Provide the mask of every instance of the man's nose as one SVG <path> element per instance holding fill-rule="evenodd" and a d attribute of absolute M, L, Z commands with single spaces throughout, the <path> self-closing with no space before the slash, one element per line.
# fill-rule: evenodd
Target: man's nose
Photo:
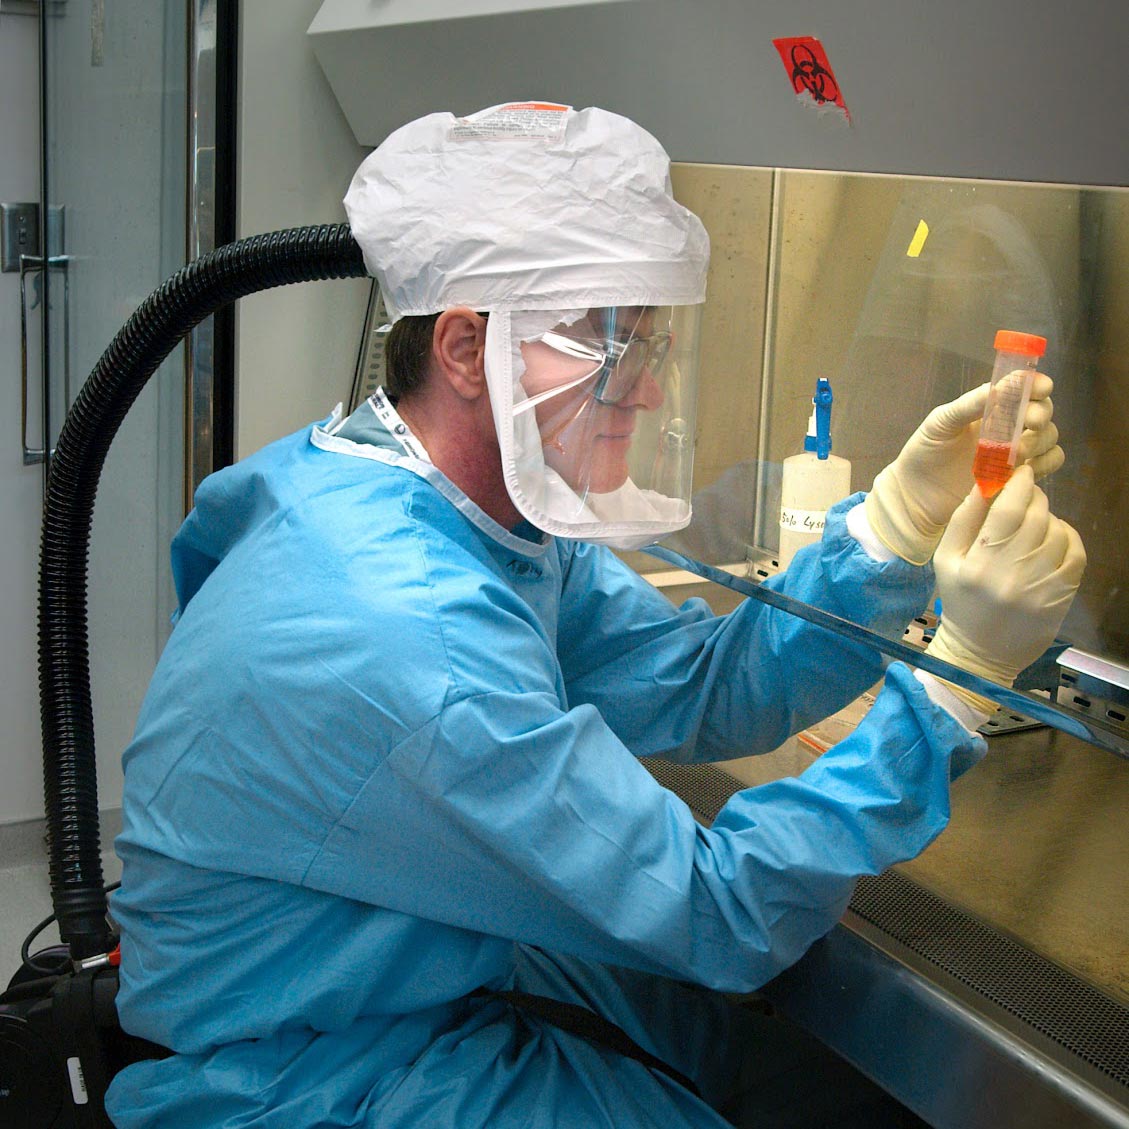
<path fill-rule="evenodd" d="M 662 389 L 652 372 L 649 366 L 644 366 L 630 391 L 619 403 L 620 407 L 640 408 L 647 410 L 655 410 L 663 404 L 665 397 Z"/>

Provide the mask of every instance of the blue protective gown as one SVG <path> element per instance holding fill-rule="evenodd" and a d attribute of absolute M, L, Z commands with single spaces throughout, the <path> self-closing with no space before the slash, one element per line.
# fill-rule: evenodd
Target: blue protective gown
<path fill-rule="evenodd" d="M 677 609 L 605 549 L 500 528 L 428 464 L 406 458 L 363 408 L 332 441 L 308 428 L 207 479 L 172 548 L 180 616 L 156 671 L 125 759 L 123 882 L 111 905 L 122 930 L 120 1014 L 125 1028 L 178 1052 L 122 1071 L 108 1092 L 108 1111 L 120 1129 L 351 1126 L 720 1126 L 720 1116 L 666 1076 L 484 997 L 467 997 L 478 986 L 515 987 L 591 1005 L 719 1100 L 746 1049 L 735 1045 L 716 996 L 664 980 L 750 991 L 793 962 L 842 915 L 856 878 L 918 854 L 947 823 L 949 774 L 982 756 L 983 744 L 932 703 L 907 668 L 892 665 L 876 704 L 854 734 L 797 777 L 736 793 L 708 830 L 646 771 L 640 756 L 702 762 L 770 750 L 881 678 L 879 656 L 751 600 L 723 618 L 695 599 Z M 831 512 L 825 537 L 772 581 L 793 595 L 898 636 L 931 592 L 930 570 L 872 561 L 846 531 L 844 513 L 857 498 Z"/>

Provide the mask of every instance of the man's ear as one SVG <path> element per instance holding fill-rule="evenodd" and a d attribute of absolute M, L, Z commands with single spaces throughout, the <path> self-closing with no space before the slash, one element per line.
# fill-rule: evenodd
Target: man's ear
<path fill-rule="evenodd" d="M 473 400 L 486 393 L 484 362 L 486 318 L 468 307 L 455 307 L 442 312 L 436 321 L 432 346 L 433 358 L 441 374 L 455 393 L 464 399 Z"/>

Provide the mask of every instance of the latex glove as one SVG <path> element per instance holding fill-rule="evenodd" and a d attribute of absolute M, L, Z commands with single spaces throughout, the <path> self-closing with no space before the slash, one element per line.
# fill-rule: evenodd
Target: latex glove
<path fill-rule="evenodd" d="M 1053 642 L 1071 604 L 1085 568 L 1086 556 L 1081 540 L 1073 528 L 1050 513 L 1045 493 L 1034 484 L 1034 474 L 1030 466 L 1020 466 L 990 506 L 975 487 L 955 514 L 937 550 L 934 560 L 943 618 L 927 653 L 1009 687 L 1019 672 L 1038 659 Z M 995 712 L 996 704 L 949 683 L 950 688 L 975 709 Z"/>
<path fill-rule="evenodd" d="M 920 566 L 929 560 L 954 512 L 973 483 L 971 470 L 979 435 L 979 428 L 990 386 L 986 383 L 951 402 L 934 409 L 907 442 L 893 463 L 879 473 L 865 502 L 868 521 L 877 536 L 895 555 Z M 1058 441 L 1058 431 L 1053 422 L 1052 381 L 1045 373 L 1036 373 L 1017 454 L 1017 464 L 1029 462 L 1038 478 L 1059 469 L 1065 458 Z"/>

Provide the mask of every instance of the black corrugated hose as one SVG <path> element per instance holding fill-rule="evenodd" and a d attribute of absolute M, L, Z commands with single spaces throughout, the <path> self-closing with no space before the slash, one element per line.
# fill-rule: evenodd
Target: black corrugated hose
<path fill-rule="evenodd" d="M 113 340 L 86 381 L 67 416 L 50 465 L 41 538 L 39 600 L 39 662 L 45 796 L 52 900 L 61 938 L 75 961 L 106 952 L 112 944 L 101 866 L 95 749 L 90 686 L 87 625 L 87 571 L 93 507 L 105 456 L 127 412 L 153 372 L 191 329 L 219 308 L 251 293 L 291 283 L 365 275 L 362 255 L 346 224 L 282 230 L 231 243 L 187 265 L 146 299 Z"/>

